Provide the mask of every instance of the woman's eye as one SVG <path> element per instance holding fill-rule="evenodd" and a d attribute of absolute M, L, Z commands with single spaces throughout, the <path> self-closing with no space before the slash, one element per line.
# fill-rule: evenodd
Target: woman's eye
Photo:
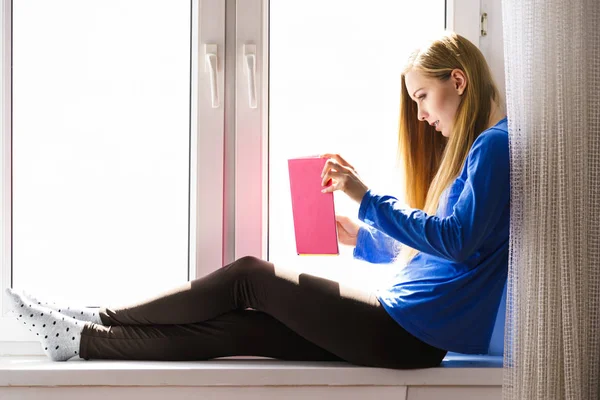
<path fill-rule="evenodd" d="M 425 98 L 426 95 L 422 95 L 416 98 L 421 99 Z"/>

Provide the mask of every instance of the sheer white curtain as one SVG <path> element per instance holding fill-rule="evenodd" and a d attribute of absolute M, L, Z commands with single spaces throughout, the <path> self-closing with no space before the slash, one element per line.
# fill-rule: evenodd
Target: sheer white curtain
<path fill-rule="evenodd" d="M 503 0 L 503 25 L 505 45 L 506 84 L 511 156 L 511 229 L 505 350 L 504 399 L 597 399 L 599 395 L 600 333 L 600 22 L 600 2 L 596 0 Z"/>

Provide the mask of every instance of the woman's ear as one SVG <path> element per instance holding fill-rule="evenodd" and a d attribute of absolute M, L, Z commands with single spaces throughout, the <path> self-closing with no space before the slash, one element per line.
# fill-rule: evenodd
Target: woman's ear
<path fill-rule="evenodd" d="M 466 76 L 462 70 L 458 69 L 454 69 L 451 73 L 451 78 L 452 76 L 454 86 L 459 96 L 462 96 L 467 85 L 467 81 Z"/>

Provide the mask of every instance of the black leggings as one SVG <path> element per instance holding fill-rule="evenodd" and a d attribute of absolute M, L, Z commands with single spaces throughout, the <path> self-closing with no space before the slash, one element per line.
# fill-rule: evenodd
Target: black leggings
<path fill-rule="evenodd" d="M 116 309 L 100 308 L 99 315 L 104 325 L 87 323 L 81 334 L 80 356 L 85 359 L 176 360 L 201 360 L 231 356 L 260 356 L 288 360 L 346 361 L 358 365 L 391 368 L 425 368 L 439 365 L 447 352 L 424 343 L 407 332 L 388 315 L 373 293 L 340 287 L 338 282 L 277 267 L 271 263 L 254 257 L 244 257 L 214 272 L 142 303 Z"/>

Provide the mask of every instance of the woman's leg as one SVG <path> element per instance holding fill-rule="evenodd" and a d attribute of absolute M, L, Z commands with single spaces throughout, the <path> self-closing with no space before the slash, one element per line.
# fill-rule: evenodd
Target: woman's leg
<path fill-rule="evenodd" d="M 341 359 L 303 338 L 269 315 L 256 311 L 242 311 L 228 312 L 208 321 L 182 325 L 148 325 L 107 327 L 95 324 L 81 336 L 80 357 L 87 359 L 159 360 L 164 361 L 199 360 L 231 356 L 260 356 L 288 360 L 340 361 Z"/>
<path fill-rule="evenodd" d="M 272 263 L 252 257 L 244 257 L 202 278 L 193 281 L 160 296 L 130 307 L 116 309 L 100 308 L 99 313 L 104 325 L 165 324 L 191 324 L 211 320 L 223 314 L 236 310 L 251 308 L 270 315 L 307 340 L 345 360 L 356 364 L 396 368 L 414 368 L 434 366 L 440 363 L 447 352 L 428 345 L 409 334 L 389 316 L 372 293 L 355 290 L 344 290 L 337 282 L 275 267 Z M 85 328 L 82 336 L 88 332 Z"/>

